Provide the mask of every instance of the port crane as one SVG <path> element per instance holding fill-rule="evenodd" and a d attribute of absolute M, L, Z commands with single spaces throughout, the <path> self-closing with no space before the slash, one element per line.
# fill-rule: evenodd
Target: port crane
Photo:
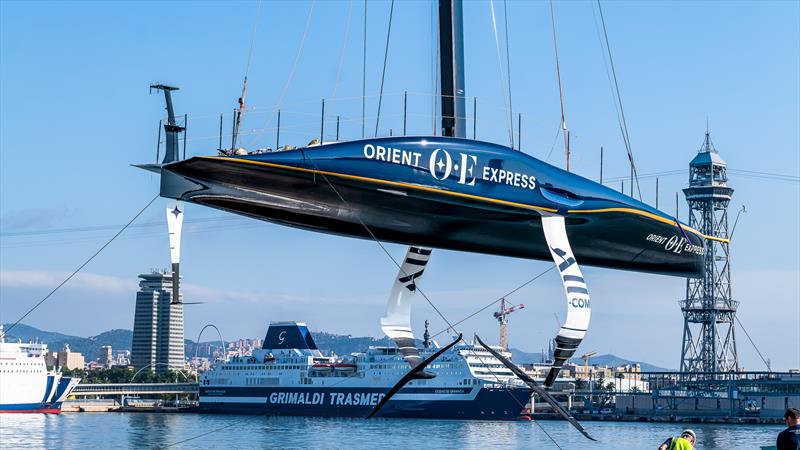
<path fill-rule="evenodd" d="M 512 305 L 508 307 L 509 303 L 503 297 L 500 302 L 500 309 L 492 315 L 500 322 L 501 346 L 503 351 L 507 351 L 507 316 L 512 313 L 525 308 L 525 304 Z"/>
<path fill-rule="evenodd" d="M 583 363 L 584 369 L 584 374 L 588 376 L 589 371 L 588 370 L 588 362 L 590 357 L 596 355 L 597 353 L 596 351 L 592 351 L 584 354 L 580 357 L 583 359 L 584 365 Z"/>

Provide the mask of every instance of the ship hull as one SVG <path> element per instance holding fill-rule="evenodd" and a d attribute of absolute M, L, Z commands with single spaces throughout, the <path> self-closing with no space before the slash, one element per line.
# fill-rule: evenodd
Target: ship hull
<path fill-rule="evenodd" d="M 228 387 L 201 387 L 198 412 L 213 413 L 272 415 L 282 416 L 367 417 L 388 389 L 384 388 L 334 388 Z M 384 406 L 377 417 L 396 418 L 459 419 L 476 420 L 505 420 L 521 418 L 523 409 L 530 399 L 531 392 L 527 389 L 483 388 L 405 388 Z"/>
<path fill-rule="evenodd" d="M 703 236 L 687 227 L 679 227 L 674 218 L 597 183 L 552 167 L 521 153 L 483 143 L 484 149 L 464 148 L 475 141 L 439 139 L 437 150 L 422 150 L 417 138 L 401 138 L 326 145 L 318 148 L 241 157 L 198 157 L 167 165 L 162 170 L 161 194 L 267 221 L 319 232 L 438 248 L 550 261 L 551 257 L 542 230 L 541 215 L 564 214 L 571 245 L 580 264 L 681 276 L 696 277 L 702 272 Z M 378 144 L 419 150 L 413 162 L 437 159 L 445 147 L 450 149 L 447 159 L 453 168 L 443 173 L 422 163 L 417 167 L 366 158 Z M 457 174 L 455 160 L 475 157 L 470 178 Z M 513 184 L 489 181 L 501 170 Z M 474 179 L 477 173 L 484 173 L 490 180 Z M 569 186 L 569 193 L 556 186 Z"/>
<path fill-rule="evenodd" d="M 32 403 L 28 404 L 6 404 L 0 405 L 0 413 L 38 413 L 57 414 L 61 413 L 61 403 L 52 404 L 40 403 Z"/>

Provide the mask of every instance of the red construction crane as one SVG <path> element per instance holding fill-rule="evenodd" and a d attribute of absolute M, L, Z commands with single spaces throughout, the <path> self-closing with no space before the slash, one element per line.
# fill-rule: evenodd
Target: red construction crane
<path fill-rule="evenodd" d="M 524 308 L 525 304 L 511 305 L 502 297 L 500 304 L 500 309 L 493 314 L 500 324 L 501 334 L 501 346 L 503 351 L 507 351 L 507 315 Z"/>

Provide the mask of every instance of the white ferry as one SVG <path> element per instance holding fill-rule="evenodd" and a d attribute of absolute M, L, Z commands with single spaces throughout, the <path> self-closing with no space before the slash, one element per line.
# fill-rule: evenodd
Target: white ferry
<path fill-rule="evenodd" d="M 60 413 L 61 405 L 81 379 L 62 376 L 58 370 L 48 370 L 45 361 L 45 355 L 47 351 L 47 345 L 42 343 L 13 343 L 5 342 L 5 335 L 0 324 L 0 413 Z"/>
<path fill-rule="evenodd" d="M 366 417 L 388 392 L 410 368 L 396 347 L 371 347 L 363 353 L 355 353 L 345 357 L 325 356 L 319 351 L 305 323 L 297 322 L 272 322 L 269 327 L 262 348 L 247 356 L 235 357 L 206 371 L 200 381 L 200 411 L 207 412 L 310 416 L 341 416 Z M 523 412 L 530 399 L 531 390 L 522 384 L 502 363 L 481 347 L 461 342 L 444 353 L 425 369 L 436 377 L 410 381 L 377 414 L 381 417 L 444 418 L 465 419 L 512 419 L 524 417 Z M 433 354 L 437 348 L 420 350 L 422 359 Z"/>

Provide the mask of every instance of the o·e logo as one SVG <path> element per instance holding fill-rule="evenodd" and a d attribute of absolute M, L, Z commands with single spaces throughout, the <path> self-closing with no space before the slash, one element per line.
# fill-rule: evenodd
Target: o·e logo
<path fill-rule="evenodd" d="M 452 159 L 449 153 L 445 150 L 438 148 L 431 153 L 429 164 L 431 175 L 438 180 L 444 180 L 448 178 L 452 171 Z"/>

